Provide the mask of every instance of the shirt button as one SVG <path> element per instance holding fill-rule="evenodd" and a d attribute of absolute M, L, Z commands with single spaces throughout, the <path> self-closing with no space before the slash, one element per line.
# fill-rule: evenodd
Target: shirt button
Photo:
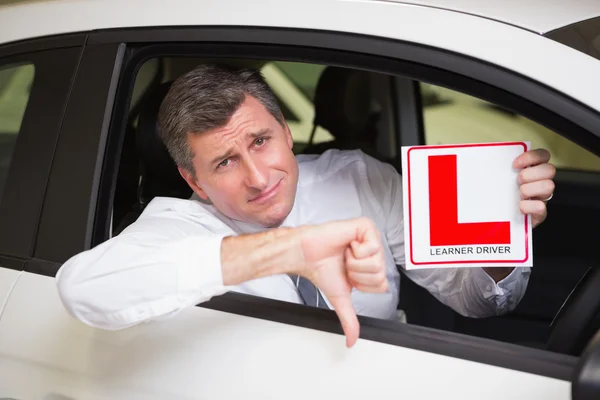
<path fill-rule="evenodd" d="M 488 284 L 486 287 L 486 291 L 488 292 L 492 292 L 492 286 Z"/>

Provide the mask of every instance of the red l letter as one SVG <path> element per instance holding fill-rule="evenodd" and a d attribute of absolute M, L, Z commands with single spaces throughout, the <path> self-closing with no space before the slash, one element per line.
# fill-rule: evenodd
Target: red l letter
<path fill-rule="evenodd" d="M 430 242 L 430 246 L 465 245 L 490 244 L 510 244 L 510 221 L 493 222 L 458 223 L 457 176 L 457 155 L 452 155 L 428 156 L 429 178 Z"/>

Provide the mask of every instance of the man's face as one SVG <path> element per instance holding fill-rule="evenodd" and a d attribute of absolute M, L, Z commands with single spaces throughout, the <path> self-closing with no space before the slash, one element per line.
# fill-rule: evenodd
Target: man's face
<path fill-rule="evenodd" d="M 248 96 L 225 126 L 196 135 L 189 135 L 188 142 L 194 154 L 193 164 L 196 171 L 195 177 L 189 172 L 180 168 L 180 173 L 196 193 L 203 199 L 209 199 L 216 208 L 228 217 L 241 221 L 268 227 L 275 227 L 280 225 L 291 211 L 295 199 L 298 177 L 298 166 L 292 150 L 293 141 L 288 126 L 282 127 L 260 102 L 252 97 Z"/>

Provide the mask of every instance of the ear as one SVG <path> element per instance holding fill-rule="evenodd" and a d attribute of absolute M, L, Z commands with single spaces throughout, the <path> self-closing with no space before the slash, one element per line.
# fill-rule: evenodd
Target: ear
<path fill-rule="evenodd" d="M 293 148 L 293 138 L 287 122 L 285 122 L 285 129 L 287 142 L 290 149 L 291 151 Z"/>
<path fill-rule="evenodd" d="M 200 198 L 204 200 L 208 200 L 208 196 L 199 185 L 198 185 L 194 175 L 188 170 L 178 166 L 178 170 L 180 174 L 190 187 Z"/>

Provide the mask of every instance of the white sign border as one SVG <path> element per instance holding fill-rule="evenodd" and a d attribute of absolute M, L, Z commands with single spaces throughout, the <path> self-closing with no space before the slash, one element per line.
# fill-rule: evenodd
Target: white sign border
<path fill-rule="evenodd" d="M 476 147 L 503 146 L 523 146 L 525 152 L 530 149 L 530 141 L 512 141 L 508 142 L 473 143 L 461 144 L 424 145 L 410 146 L 402 146 L 402 159 L 403 171 L 406 167 L 405 173 L 402 174 L 403 186 L 403 191 L 406 191 L 406 199 L 409 201 L 404 201 L 404 214 L 408 219 L 408 224 L 405 219 L 404 233 L 406 249 L 408 250 L 409 256 L 405 261 L 405 266 L 406 270 L 439 268 L 466 267 L 502 267 L 531 266 L 533 262 L 533 253 L 531 225 L 531 215 L 524 215 L 525 221 L 524 225 L 525 231 L 525 258 L 521 260 L 458 260 L 454 261 L 450 260 L 442 261 L 415 262 L 412 249 L 412 217 L 410 204 L 411 200 L 410 191 L 410 152 L 414 150 L 447 149 L 455 148 Z"/>

